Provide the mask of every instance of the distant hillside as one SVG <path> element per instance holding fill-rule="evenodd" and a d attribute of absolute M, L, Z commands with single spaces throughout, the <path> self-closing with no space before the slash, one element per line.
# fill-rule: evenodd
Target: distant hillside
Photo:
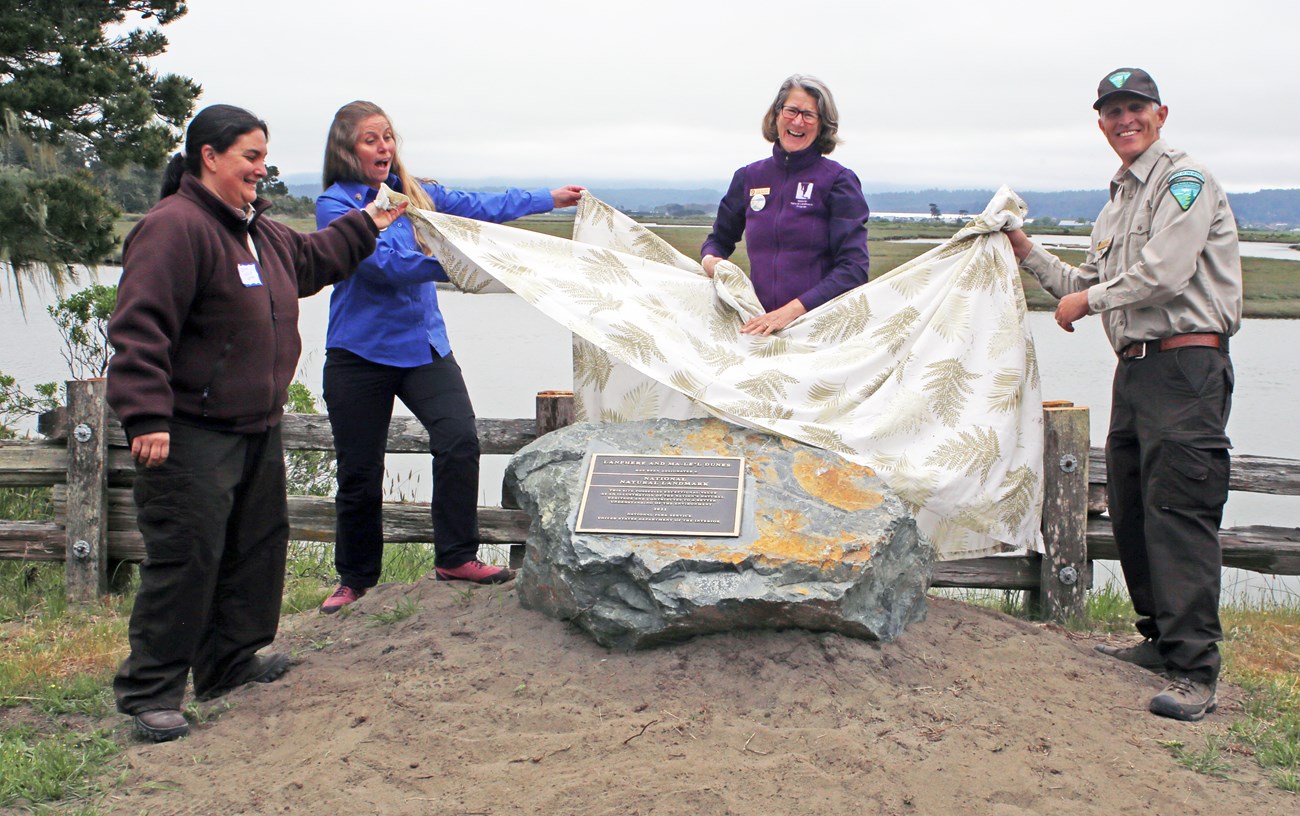
<path fill-rule="evenodd" d="M 944 214 L 956 214 L 965 209 L 968 213 L 981 212 L 993 194 L 993 190 L 940 190 L 933 189 L 914 192 L 867 192 L 867 200 L 873 212 L 928 212 L 931 202 Z M 1264 190 L 1254 193 L 1229 194 L 1229 202 L 1238 221 L 1248 227 L 1300 226 L 1300 189 Z M 1050 192 L 1018 191 L 1030 208 L 1030 217 L 1049 217 L 1061 219 L 1093 220 L 1106 202 L 1108 193 L 1102 189 Z"/>
<path fill-rule="evenodd" d="M 597 185 L 588 187 L 593 195 L 621 209 L 638 212 L 651 212 L 674 205 L 695 209 L 712 214 L 725 191 L 721 189 L 698 188 L 692 189 L 640 187 L 631 188 Z M 489 184 L 448 181 L 449 186 L 479 192 L 498 192 L 507 188 L 499 183 Z M 319 182 L 311 183 L 291 183 L 287 185 L 291 194 L 314 198 L 321 192 Z M 536 182 L 524 186 L 559 186 Z"/>
<path fill-rule="evenodd" d="M 951 215 L 962 212 L 973 213 L 981 212 L 994 194 L 994 190 L 950 190 L 929 189 L 913 192 L 867 192 L 867 199 L 872 213 L 928 213 L 932 203 L 944 214 Z M 1099 191 L 1030 192 L 1017 191 L 1026 200 L 1032 217 L 1048 216 L 1060 219 L 1092 220 L 1106 201 L 1106 192 Z"/>
<path fill-rule="evenodd" d="M 594 195 L 624 210 L 645 213 L 690 210 L 713 214 L 725 190 L 721 188 L 652 187 L 648 186 L 624 187 L 610 183 L 591 185 L 590 190 Z M 911 192 L 885 191 L 866 193 L 872 213 L 928 213 L 932 203 L 944 214 L 979 213 L 993 196 L 994 190 L 950 190 L 928 189 Z M 1232 194 L 1228 199 L 1240 224 L 1251 227 L 1300 227 L 1300 190 L 1288 189 Z M 1092 221 L 1106 202 L 1107 194 L 1105 190 L 1074 190 L 1070 191 L 1018 191 L 1030 206 L 1030 216 Z M 287 185 L 292 195 L 314 198 L 320 193 L 319 182 L 305 180 L 302 175 L 288 177 Z M 485 192 L 494 192 L 506 189 L 498 180 L 484 182 L 449 180 L 448 184 L 457 188 Z M 556 186 L 543 181 L 531 181 L 523 186 Z"/>

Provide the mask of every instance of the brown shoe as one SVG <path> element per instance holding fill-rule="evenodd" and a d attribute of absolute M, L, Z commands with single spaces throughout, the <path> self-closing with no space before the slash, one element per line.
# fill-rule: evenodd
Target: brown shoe
<path fill-rule="evenodd" d="M 1097 652 L 1141 667 L 1154 673 L 1161 674 L 1166 670 L 1166 664 L 1163 658 L 1159 653 L 1154 640 L 1146 639 L 1139 643 L 1126 647 L 1119 647 L 1107 644 L 1098 644 L 1094 648 Z"/>
<path fill-rule="evenodd" d="M 286 673 L 289 667 L 289 657 L 283 653 L 276 652 L 263 655 L 259 654 L 254 656 L 249 668 L 242 679 L 228 687 L 206 691 L 195 695 L 196 699 L 200 701 L 208 701 L 223 696 L 238 687 L 250 683 L 269 683 L 278 679 Z"/>
<path fill-rule="evenodd" d="M 176 709 L 160 709 L 140 713 L 134 716 L 133 720 L 136 732 L 142 737 L 153 742 L 158 743 L 174 740 L 188 734 L 189 726 L 181 711 Z"/>
<path fill-rule="evenodd" d="M 1150 701 L 1149 710 L 1154 714 L 1179 720 L 1193 722 L 1199 721 L 1217 708 L 1216 684 L 1201 683 L 1185 677 L 1175 677 Z"/>

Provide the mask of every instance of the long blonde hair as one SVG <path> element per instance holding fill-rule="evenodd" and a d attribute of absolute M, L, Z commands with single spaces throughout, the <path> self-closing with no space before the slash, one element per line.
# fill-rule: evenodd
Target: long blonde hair
<path fill-rule="evenodd" d="M 322 182 L 326 189 L 339 180 L 367 183 L 367 177 L 355 152 L 355 146 L 360 136 L 360 124 L 367 118 L 377 115 L 383 117 L 393 131 L 395 142 L 400 146 L 400 141 L 389 117 L 378 105 L 367 101 L 358 100 L 346 104 L 337 111 L 331 124 L 326 142 Z M 437 210 L 421 182 L 428 181 L 410 175 L 401 161 L 399 151 L 394 149 L 390 170 L 399 178 L 403 193 L 411 199 L 412 206 L 431 211 Z M 427 255 L 433 254 L 417 230 L 414 235 L 422 251 Z"/>

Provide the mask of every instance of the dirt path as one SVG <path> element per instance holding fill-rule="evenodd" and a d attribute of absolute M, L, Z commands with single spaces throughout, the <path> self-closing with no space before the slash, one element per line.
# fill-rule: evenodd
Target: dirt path
<path fill-rule="evenodd" d="M 1249 758 L 1228 756 L 1234 766 L 1227 780 L 1198 774 L 1179 766 L 1161 742 L 1176 740 L 1201 749 L 1205 735 L 1223 733 L 1240 710 L 1235 689 L 1220 689 L 1220 711 L 1198 726 L 1163 720 L 1144 711 L 1158 678 L 1091 652 L 1092 641 L 951 601 L 931 599 L 928 619 L 888 646 L 799 631 L 709 637 L 649 652 L 609 653 L 566 625 L 520 608 L 511 587 L 468 590 L 429 581 L 378 588 L 347 617 L 306 614 L 285 621 L 278 647 L 292 649 L 298 662 L 284 680 L 243 689 L 205 708 L 213 716 L 184 740 L 162 745 L 136 745 L 126 751 L 127 780 L 101 807 L 105 813 L 292 814 L 947 814 L 1295 814 L 1300 798 L 1271 787 Z M 398 623 L 378 624 L 373 616 L 408 597 L 420 610 Z"/>

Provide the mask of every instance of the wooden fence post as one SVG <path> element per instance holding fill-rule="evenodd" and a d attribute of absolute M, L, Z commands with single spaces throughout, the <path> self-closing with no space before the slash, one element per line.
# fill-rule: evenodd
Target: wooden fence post
<path fill-rule="evenodd" d="M 107 495 L 106 439 L 107 433 L 106 379 L 66 382 L 69 416 L 66 529 L 66 590 L 69 602 L 82 605 L 94 603 L 107 592 Z"/>
<path fill-rule="evenodd" d="M 539 438 L 550 432 L 574 423 L 575 417 L 575 404 L 573 391 L 553 390 L 538 392 L 536 396 L 535 421 L 536 436 Z M 510 566 L 516 570 L 522 564 L 526 547 L 522 544 L 513 544 L 510 549 Z M 503 482 L 502 490 L 501 507 L 511 509 L 519 509 L 515 497 L 508 492 Z"/>
<path fill-rule="evenodd" d="M 536 432 L 539 437 L 563 427 L 573 424 L 575 420 L 575 400 L 573 391 L 557 391 L 540 391 L 536 397 Z"/>
<path fill-rule="evenodd" d="M 1066 402 L 1044 402 L 1044 480 L 1043 533 L 1045 549 L 1041 563 L 1039 590 L 1030 594 L 1030 603 L 1042 618 L 1062 623 L 1086 618 L 1086 597 L 1092 578 L 1086 539 L 1087 519 L 1089 433 L 1089 410 Z"/>

